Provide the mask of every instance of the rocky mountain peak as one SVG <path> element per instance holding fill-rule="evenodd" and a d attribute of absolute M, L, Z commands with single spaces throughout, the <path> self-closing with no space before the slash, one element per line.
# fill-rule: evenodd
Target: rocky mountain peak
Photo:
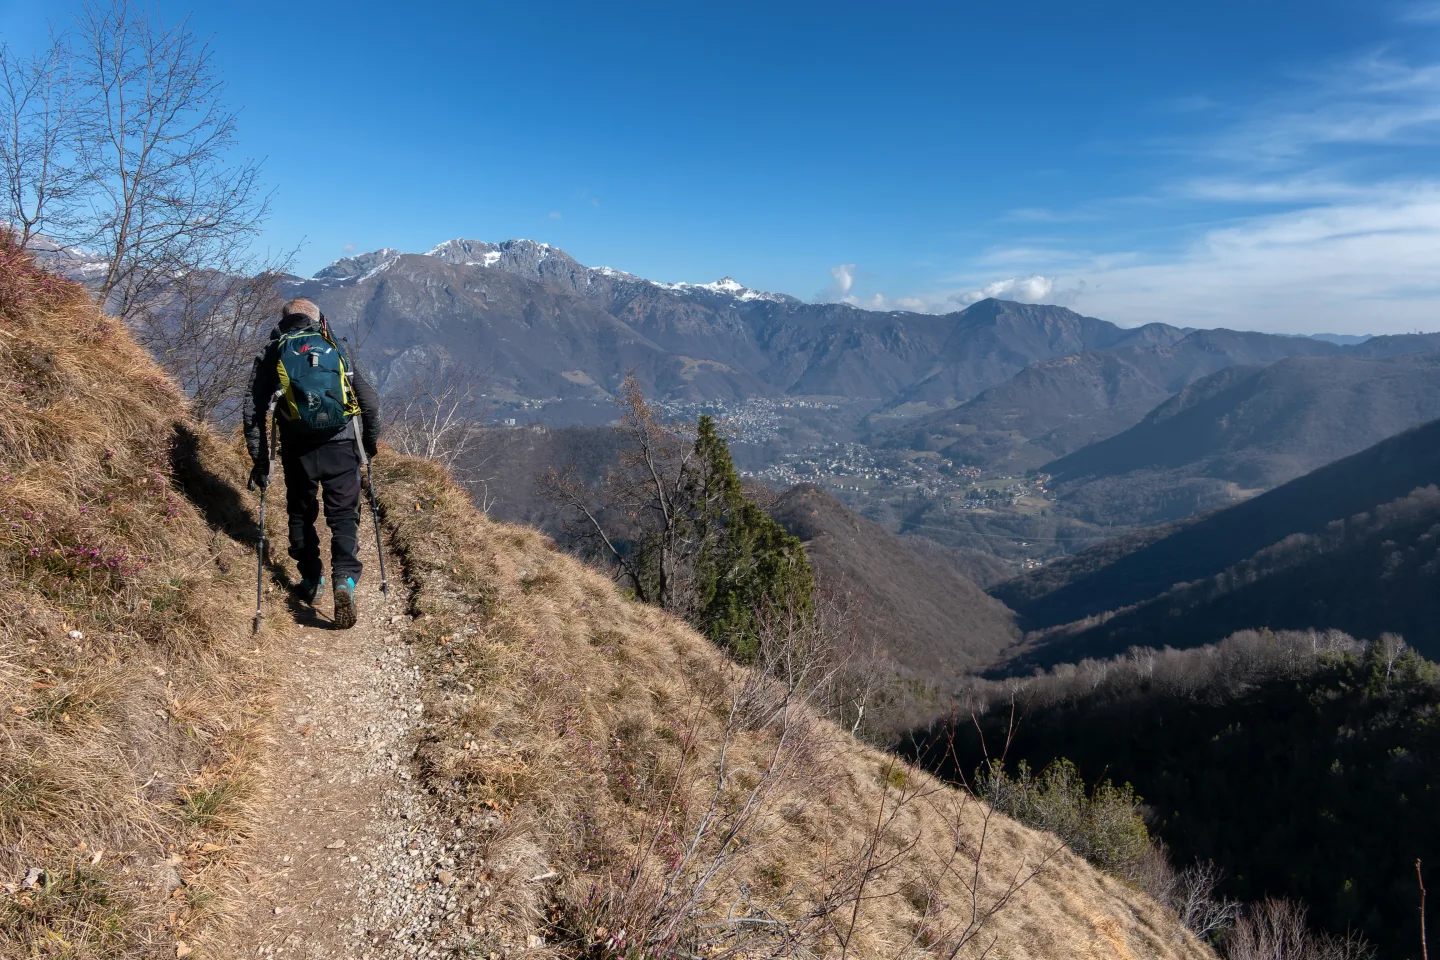
<path fill-rule="evenodd" d="M 314 274 L 313 280 L 341 280 L 357 278 L 401 255 L 399 250 L 386 247 L 378 250 L 339 259 Z"/>

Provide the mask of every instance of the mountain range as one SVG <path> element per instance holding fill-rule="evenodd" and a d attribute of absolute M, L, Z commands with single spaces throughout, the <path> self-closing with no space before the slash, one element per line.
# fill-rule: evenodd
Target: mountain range
<path fill-rule="evenodd" d="M 1202 379 L 1241 366 L 1253 373 L 1262 366 L 1299 357 L 1332 358 L 1377 358 L 1440 350 L 1440 335 L 1429 334 L 1371 338 L 1345 347 L 1325 340 L 1219 329 L 1184 332 L 1157 323 L 1137 329 L 1135 338 L 1115 347 L 1079 352 L 1033 363 L 1009 379 L 951 409 L 941 410 L 885 431 L 880 414 L 869 418 L 887 445 L 936 450 L 957 461 L 1014 474 L 1036 469 L 1052 472 L 1061 466 L 1049 463 L 1130 428 L 1172 397 Z M 1421 415 L 1396 425 L 1397 430 L 1429 418 Z M 1387 434 L 1372 434 L 1348 453 Z"/>
<path fill-rule="evenodd" d="M 1106 351 L 1096 375 L 1114 380 L 1104 364 L 1130 365 L 1145 382 L 1137 387 L 1110 385 L 1117 412 L 1085 437 L 1107 435 L 1129 425 L 1183 384 L 1226 365 L 1343 349 L 1324 340 L 1222 331 L 1188 331 L 1158 323 L 1129 330 L 1061 307 L 986 300 L 947 315 L 868 311 L 843 303 L 807 303 L 788 296 L 755 291 L 729 278 L 708 284 L 658 283 L 607 267 L 586 267 L 556 247 L 523 239 L 494 243 L 456 239 L 417 255 L 385 249 L 337 261 L 308 279 L 288 278 L 285 292 L 314 298 L 328 314 L 362 335 L 370 363 L 388 371 L 433 363 L 438 355 L 488 372 L 495 397 L 532 399 L 605 399 L 631 369 L 654 398 L 697 401 L 765 396 L 822 396 L 860 402 L 888 413 L 920 413 L 953 407 L 1020 374 L 1034 363 Z M 1074 449 L 1066 442 L 1043 459 Z"/>
<path fill-rule="evenodd" d="M 1272 488 L 1397 433 L 1440 416 L 1440 353 L 1362 356 L 1347 354 L 1289 358 L 1267 366 L 1237 365 L 1200 379 L 1166 400 L 1129 429 L 1042 466 L 1053 478 L 1053 488 L 1071 515 L 1089 522 L 1155 523 L 1178 518 Z"/>

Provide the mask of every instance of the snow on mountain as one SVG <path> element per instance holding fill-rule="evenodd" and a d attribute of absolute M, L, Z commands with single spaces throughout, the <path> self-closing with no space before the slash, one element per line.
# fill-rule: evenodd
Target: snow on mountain
<path fill-rule="evenodd" d="M 784 295 L 752 290 L 728 276 L 712 283 L 660 283 L 609 266 L 590 267 L 580 264 L 562 250 L 549 244 L 526 239 L 517 239 L 495 242 L 455 238 L 436 245 L 423 254 L 450 264 L 500 270 L 586 293 L 597 283 L 608 283 L 607 290 L 617 284 L 642 284 L 686 296 L 717 296 L 744 302 L 760 300 L 783 302 L 794 300 Z M 387 268 L 401 253 L 391 248 L 339 260 L 314 275 L 317 280 L 363 280 Z"/>
<path fill-rule="evenodd" d="M 399 250 L 387 247 L 375 251 L 337 260 L 314 275 L 314 279 L 330 281 L 364 279 L 386 264 L 391 263 L 402 254 Z"/>
<path fill-rule="evenodd" d="M 28 247 L 41 267 L 82 284 L 102 281 L 108 271 L 109 261 L 99 253 L 62 245 L 42 235 L 31 236 Z"/>
<path fill-rule="evenodd" d="M 654 284 L 667 289 L 682 293 L 701 291 L 724 296 L 728 296 L 741 301 L 764 300 L 779 302 L 789 299 L 784 295 L 752 290 L 730 277 L 726 276 L 717 282 L 695 284 L 682 282 L 670 284 Z"/>

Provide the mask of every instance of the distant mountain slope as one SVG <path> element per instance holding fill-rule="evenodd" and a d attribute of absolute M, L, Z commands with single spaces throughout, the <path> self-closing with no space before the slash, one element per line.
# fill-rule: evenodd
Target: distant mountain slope
<path fill-rule="evenodd" d="M 878 525 L 851 512 L 828 493 L 812 485 L 800 485 L 782 494 L 768 510 L 779 523 L 802 541 L 821 582 L 850 591 L 858 602 L 855 609 L 862 638 L 874 643 L 881 657 L 893 663 L 908 684 L 925 688 L 939 701 L 918 697 L 887 710 L 886 726 L 894 734 L 929 721 L 942 711 L 960 678 L 971 670 L 998 663 L 1021 638 L 1012 613 L 939 556 L 929 555 Z"/>
<path fill-rule="evenodd" d="M 1440 476 L 1440 423 L 1439 419 L 1389 439 L 1254 498 L 1190 522 L 1163 527 L 1094 548 L 997 587 L 991 593 L 1020 614 L 1023 625 L 1032 630 L 1072 625 L 1032 639 L 1026 663 L 1053 663 L 1112 653 L 1134 644 L 1185 646 L 1212 641 L 1239 627 L 1334 627 L 1368 637 L 1394 629 L 1428 656 L 1440 651 L 1440 593 L 1433 588 L 1440 565 L 1440 498 L 1431 487 Z"/>
<path fill-rule="evenodd" d="M 1313 339 L 1224 330 L 1184 332 L 1157 323 L 1134 331 L 1117 345 L 1036 362 L 1001 384 L 952 409 L 940 411 L 894 430 L 887 440 L 909 446 L 940 449 L 952 460 L 1019 474 L 1126 429 L 1167 398 L 1198 379 L 1235 365 L 1265 364 L 1297 355 L 1332 355 L 1343 348 Z"/>
<path fill-rule="evenodd" d="M 1010 378 L 1032 363 L 1088 351 L 1132 344 L 1170 343 L 1184 337 L 1180 330 L 1159 323 L 1129 330 L 1061 308 L 984 299 L 956 315 L 953 327 L 933 361 L 932 369 L 888 405 L 918 404 L 944 408 L 975 394 L 974 384 L 999 384 Z"/>
<path fill-rule="evenodd" d="M 1440 354 L 1358 357 L 1349 354 L 1290 358 L 1266 367 L 1235 366 L 1200 380 L 1161 405 L 1131 429 L 1053 461 L 1041 469 L 1054 475 L 1054 487 L 1071 513 L 1090 522 L 1124 521 L 1150 523 L 1168 520 L 1206 505 L 1203 496 L 1233 498 L 1273 487 L 1408 428 L 1440 416 Z M 1199 502 L 1187 503 L 1180 491 L 1193 490 Z"/>
<path fill-rule="evenodd" d="M 365 331 L 372 361 L 383 375 L 392 364 L 429 364 L 437 352 L 490 371 L 495 392 L 504 399 L 596 398 L 607 395 L 634 368 L 648 392 L 660 399 L 690 400 L 791 394 L 835 396 L 865 401 L 953 405 L 1013 376 L 1031 363 L 1079 351 L 1180 335 L 1159 325 L 1132 331 L 1058 307 L 985 300 L 950 315 L 865 311 L 846 304 L 808 304 L 791 297 L 751 290 L 729 278 L 711 284 L 659 283 L 606 267 L 586 267 L 555 247 L 522 239 L 495 243 L 453 239 L 419 256 L 386 249 L 338 261 L 309 279 L 286 280 L 286 293 L 314 298 L 336 321 Z"/>

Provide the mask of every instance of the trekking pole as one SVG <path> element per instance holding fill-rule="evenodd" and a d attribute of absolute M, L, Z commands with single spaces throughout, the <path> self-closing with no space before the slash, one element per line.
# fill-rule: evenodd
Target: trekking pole
<path fill-rule="evenodd" d="M 371 462 L 365 451 L 362 436 L 363 430 L 361 418 L 358 414 L 354 419 L 356 444 L 361 463 L 365 469 L 373 523 L 376 539 L 381 581 L 380 588 L 382 595 L 388 597 L 388 582 L 386 577 L 384 561 L 384 548 L 382 540 L 378 514 L 378 506 Z"/>
<path fill-rule="evenodd" d="M 275 408 L 280 394 L 278 390 L 272 397 L 268 406 L 265 420 L 270 426 L 270 455 L 261 489 L 259 517 L 259 537 L 257 545 L 256 611 L 252 625 L 252 633 L 258 634 L 263 618 L 263 577 L 267 543 L 265 523 L 266 498 L 270 479 L 270 475 L 277 448 L 278 433 L 274 419 Z M 247 489 L 254 489 L 253 477 L 247 484 Z"/>

